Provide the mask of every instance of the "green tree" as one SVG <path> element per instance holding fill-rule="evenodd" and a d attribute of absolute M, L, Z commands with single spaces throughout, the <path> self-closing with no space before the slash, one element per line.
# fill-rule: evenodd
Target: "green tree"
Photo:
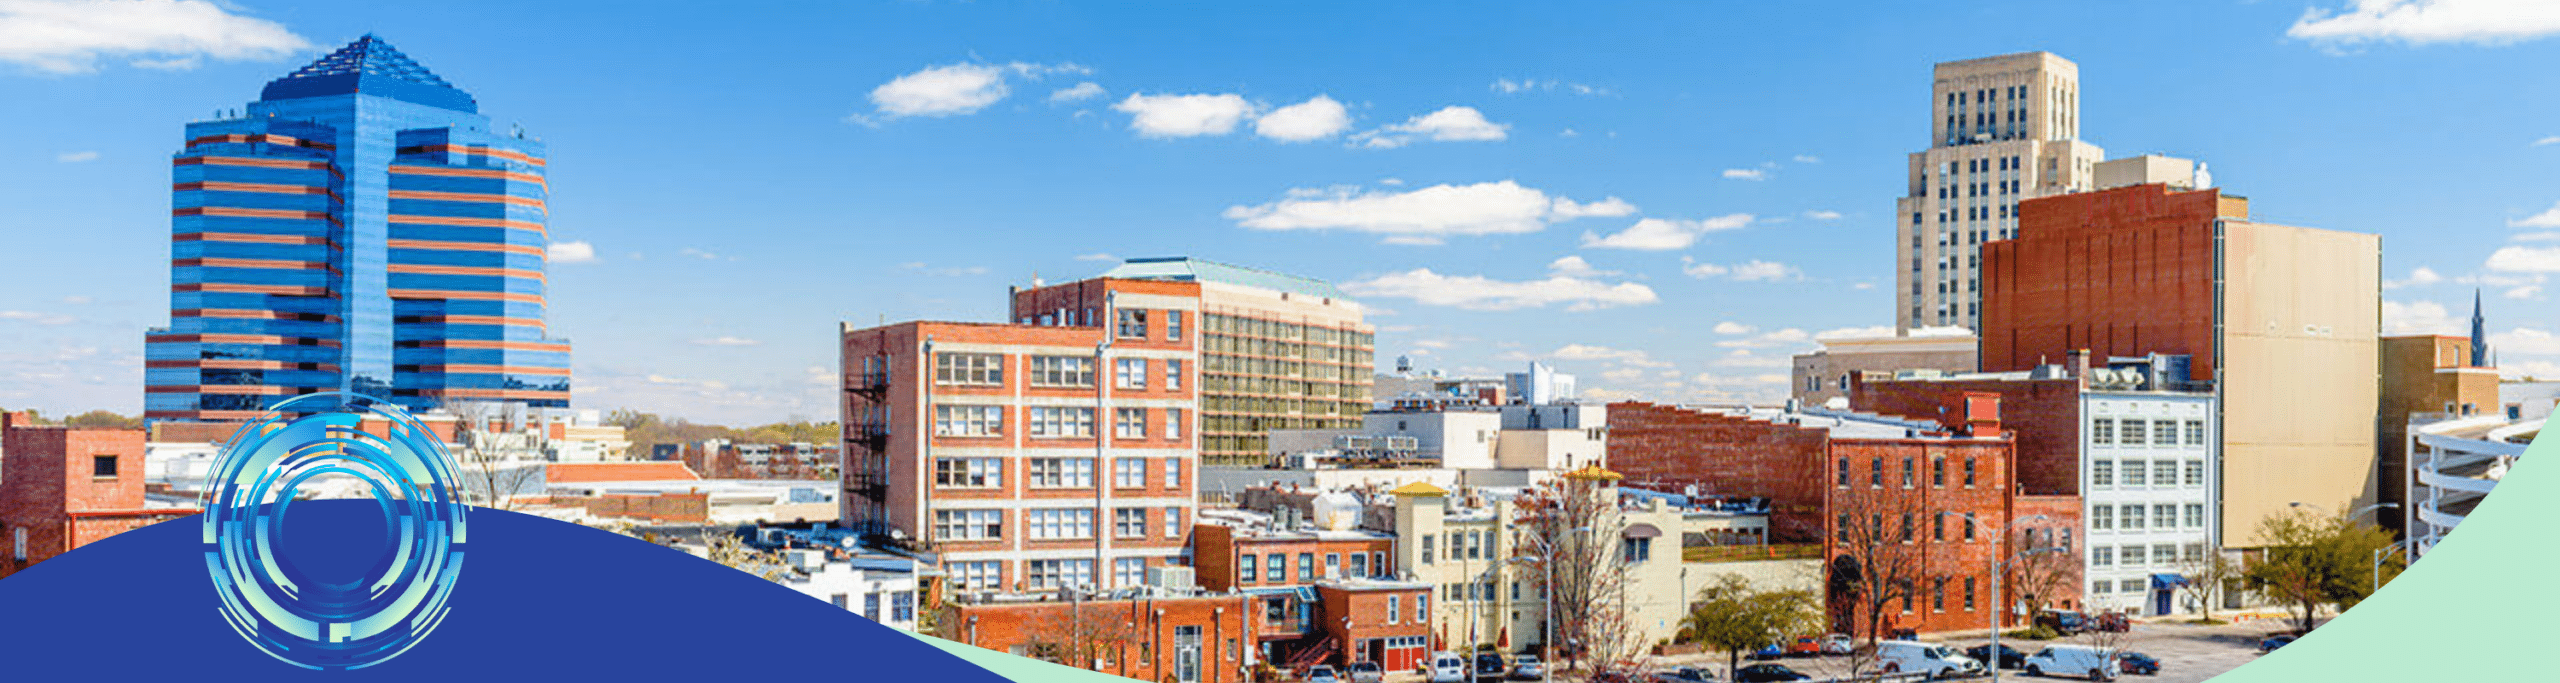
<path fill-rule="evenodd" d="M 1681 628 L 1699 644 L 1728 652 L 1728 681 L 1738 669 L 1742 652 L 1819 629 L 1823 619 L 1818 596 L 1807 590 L 1761 591 L 1741 576 L 1729 574 L 1702 592 L 1699 602 L 1683 620 Z"/>
<path fill-rule="evenodd" d="M 2243 576 L 2250 588 L 2284 604 L 2294 613 L 2298 630 L 2307 631 L 2314 627 L 2320 606 L 2335 605 L 2341 612 L 2366 598 L 2376 586 L 2374 558 L 2394 544 L 2390 534 L 2379 527 L 2337 517 L 2298 511 L 2289 514 L 2270 516 L 2261 522 L 2260 536 L 2269 545 L 2248 565 Z M 2385 557 L 2390 562 L 2381 569 L 2381 577 L 2386 579 L 2399 573 L 2400 561 Z"/>
<path fill-rule="evenodd" d="M 61 422 L 65 426 L 75 428 L 100 428 L 141 429 L 144 425 L 143 420 L 137 417 L 130 417 L 105 410 L 93 410 L 66 418 Z"/>

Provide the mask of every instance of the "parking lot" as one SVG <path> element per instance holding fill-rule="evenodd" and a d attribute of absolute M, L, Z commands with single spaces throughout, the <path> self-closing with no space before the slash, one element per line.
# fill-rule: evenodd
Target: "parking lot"
<path fill-rule="evenodd" d="M 2162 661 L 2158 676 L 2126 676 L 2118 679 L 2134 683 L 2197 683 L 2257 659 L 2257 645 L 2264 636 L 2287 628 L 2281 621 L 2261 620 L 2215 626 L 2206 626 L 2177 623 L 2136 623 L 2128 633 L 2108 635 L 2103 642 L 2132 651 L 2148 654 Z M 1831 655 L 1818 657 L 1788 657 L 1776 661 L 1819 681 L 1849 676 L 1854 659 L 1848 656 Z M 1655 669 L 1690 666 L 1709 668 L 1722 680 L 1727 658 L 1721 653 L 1651 658 L 1648 663 Z M 2067 643 L 2090 644 L 2089 638 L 2067 638 L 2053 641 L 2022 641 L 2004 638 L 2003 644 L 2032 655 L 2047 644 Z M 1961 650 L 1988 643 L 1987 637 L 1929 639 Z M 1389 682 L 1420 681 L 1422 677 L 1409 671 L 1389 673 Z M 2020 670 L 2006 670 L 2000 677 L 2032 680 Z M 1580 680 L 1579 675 L 1565 674 L 1556 680 Z"/>

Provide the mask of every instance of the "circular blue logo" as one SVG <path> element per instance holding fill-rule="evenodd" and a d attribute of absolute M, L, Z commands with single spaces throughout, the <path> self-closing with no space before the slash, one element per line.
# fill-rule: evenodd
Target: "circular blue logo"
<path fill-rule="evenodd" d="M 327 670 L 361 669 L 393 658 L 425 638 L 444 617 L 464 556 L 466 504 L 459 499 L 455 464 L 438 438 L 400 407 L 368 397 L 334 392 L 300 396 L 280 403 L 239 430 L 217 456 L 203 495 L 203 549 L 225 620 L 250 643 L 279 660 L 305 668 Z M 349 482 L 369 493 L 375 509 L 335 507 L 325 519 L 310 500 L 298 536 L 288 535 L 287 514 L 305 483 Z M 373 510 L 378 508 L 381 526 L 370 524 Z"/>

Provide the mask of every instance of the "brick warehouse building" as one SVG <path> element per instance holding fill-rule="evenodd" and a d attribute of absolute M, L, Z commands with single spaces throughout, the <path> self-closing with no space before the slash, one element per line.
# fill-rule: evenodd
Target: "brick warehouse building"
<path fill-rule="evenodd" d="M 2022 528 L 2041 543 L 2074 544 L 2079 506 L 2076 497 L 2022 495 L 2014 476 L 2015 437 L 2002 427 L 1998 395 L 1958 392 L 1941 398 L 1950 408 L 1944 422 L 1822 411 L 1791 412 L 1767 409 L 1723 411 L 1632 403 L 1611 404 L 1610 466 L 1628 474 L 1626 480 L 1674 490 L 1693 485 L 1704 495 L 1769 497 L 1773 542 L 1819 542 L 1830 561 L 1827 599 L 1835 631 L 1864 633 L 1866 621 L 1849 587 L 1867 574 L 1909 589 L 1896 589 L 1883 615 L 1886 627 L 1941 631 L 1988 628 L 1996 604 L 1991 587 L 1994 558 L 2000 557 L 1998 537 L 2013 519 L 2040 513 L 2047 517 Z M 2061 605 L 2076 601 L 2076 595 L 2059 595 Z"/>
<path fill-rule="evenodd" d="M 1145 681 L 1174 681 L 1178 683 L 1246 683 L 1252 659 L 1244 644 L 1251 632 L 1249 600 L 1240 594 L 1180 597 L 1142 597 L 1077 601 L 1055 600 L 947 604 L 936 621 L 938 637 L 974 646 Z"/>
<path fill-rule="evenodd" d="M 1179 564 L 1196 509 L 1196 337 L 1170 327 L 1195 299 L 1125 291 L 1104 314 L 1128 323 L 1107 327 L 914 322 L 842 332 L 844 471 L 841 518 L 854 529 L 938 553 L 952 595 L 1048 592 L 1070 587 L 1121 588 L 1143 584 L 1147 568 Z"/>
<path fill-rule="evenodd" d="M 2178 192 L 2163 184 L 2146 184 L 2024 200 L 2017 237 L 1984 244 L 1980 369 L 1986 372 L 2032 370 L 2084 349 L 2101 358 L 2164 354 L 2188 356 L 2190 376 L 2216 392 L 2221 458 L 2217 479 L 2222 510 L 2217 536 L 2226 547 L 2252 547 L 2260 520 L 2300 502 L 2339 512 L 2372 503 L 2378 492 L 2375 443 L 2378 408 L 2379 240 L 2378 236 L 2251 222 L 2249 200 L 2213 189 Z"/>
<path fill-rule="evenodd" d="M 44 560 L 122 532 L 197 513 L 195 509 L 149 507 L 143 489 L 144 432 L 137 430 L 28 425 L 30 415 L 0 413 L 0 484 L 0 556 L 0 579 Z"/>

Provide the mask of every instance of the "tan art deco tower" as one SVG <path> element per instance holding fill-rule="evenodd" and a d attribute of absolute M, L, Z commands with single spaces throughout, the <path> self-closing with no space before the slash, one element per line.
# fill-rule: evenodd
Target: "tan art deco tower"
<path fill-rule="evenodd" d="M 1981 243 L 2016 236 L 2016 206 L 2023 199 L 2095 189 L 2094 167 L 2104 157 L 2101 148 L 2080 140 L 2077 64 L 2050 53 L 2033 52 L 1940 63 L 1933 68 L 1931 147 L 1909 156 L 1907 196 L 1897 200 L 1896 327 L 1900 332 L 1919 327 L 1952 326 L 1979 330 L 1981 286 L 1979 251 Z"/>

